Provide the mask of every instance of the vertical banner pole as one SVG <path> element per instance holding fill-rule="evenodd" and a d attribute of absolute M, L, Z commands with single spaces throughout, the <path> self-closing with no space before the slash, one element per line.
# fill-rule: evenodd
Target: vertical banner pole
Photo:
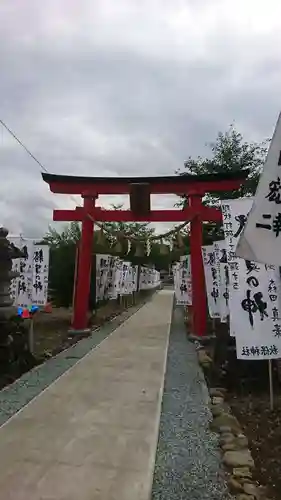
<path fill-rule="evenodd" d="M 71 323 L 73 323 L 74 319 L 74 311 L 76 299 L 77 278 L 78 272 L 79 251 L 79 245 L 78 243 L 76 244 L 75 259 L 74 280 L 73 290 L 72 303 L 72 318 Z"/>
<path fill-rule="evenodd" d="M 272 361 L 270 358 L 268 361 L 269 383 L 269 387 L 270 399 L 270 410 L 273 411 L 274 407 L 274 395 L 273 386 L 272 369 Z"/>
<path fill-rule="evenodd" d="M 34 323 L 33 316 L 31 316 L 30 321 L 29 330 L 28 339 L 29 349 L 32 355 L 33 353 L 34 355 Z"/>

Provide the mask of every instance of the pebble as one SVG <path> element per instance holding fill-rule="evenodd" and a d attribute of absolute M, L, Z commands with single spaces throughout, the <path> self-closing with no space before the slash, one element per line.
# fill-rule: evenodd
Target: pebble
<path fill-rule="evenodd" d="M 251 479 L 252 477 L 252 473 L 248 467 L 237 467 L 233 469 L 233 475 L 236 477 L 242 478 L 246 478 Z"/>
<path fill-rule="evenodd" d="M 212 397 L 212 404 L 215 405 L 222 405 L 224 402 L 224 398 L 222 397 L 221 397 L 216 396 Z"/>
<path fill-rule="evenodd" d="M 259 489 L 255 484 L 251 483 L 244 483 L 243 488 L 245 493 L 252 496 L 256 499 L 259 499 L 260 497 L 260 493 Z"/>
<path fill-rule="evenodd" d="M 223 458 L 223 462 L 228 466 L 233 467 L 245 466 L 249 468 L 254 468 L 254 462 L 250 452 L 247 448 L 244 450 L 226 451 L 224 454 Z"/>
<path fill-rule="evenodd" d="M 248 446 L 248 440 L 246 436 L 241 434 L 237 436 L 235 440 L 236 443 L 239 448 L 247 448 Z"/>
<path fill-rule="evenodd" d="M 212 397 L 216 396 L 224 398 L 226 390 L 222 388 L 210 388 L 209 391 L 210 397 Z"/>
<path fill-rule="evenodd" d="M 225 413 L 224 407 L 220 405 L 211 405 L 211 410 L 213 417 L 217 417 L 224 413 Z"/>
<path fill-rule="evenodd" d="M 243 487 L 241 484 L 235 477 L 231 476 L 228 481 L 228 485 L 230 492 L 235 493 L 239 492 L 243 492 Z"/>
<path fill-rule="evenodd" d="M 240 426 L 238 421 L 235 416 L 226 413 L 220 415 L 214 419 L 210 426 L 212 430 L 216 431 L 217 430 L 224 426 L 230 427 L 230 431 L 235 430 L 233 431 L 239 432 L 240 430 Z"/>
<path fill-rule="evenodd" d="M 230 426 L 227 426 L 223 425 L 218 427 L 220 428 L 218 429 L 221 434 L 228 433 L 228 434 L 232 432 L 232 430 Z"/>
<path fill-rule="evenodd" d="M 240 494 L 236 496 L 236 500 L 255 500 L 255 497 L 254 496 L 243 493 Z"/>
<path fill-rule="evenodd" d="M 224 444 L 221 446 L 223 451 L 232 451 L 237 449 L 237 448 L 234 442 L 232 443 L 228 443 Z"/>
<path fill-rule="evenodd" d="M 221 445 L 232 443 L 234 442 L 235 438 L 235 436 L 233 434 L 229 433 L 225 433 L 221 435 L 220 442 Z"/>
<path fill-rule="evenodd" d="M 200 349 L 198 352 L 198 358 L 199 364 L 204 365 L 208 365 L 212 364 L 212 359 L 207 353 L 204 349 Z"/>

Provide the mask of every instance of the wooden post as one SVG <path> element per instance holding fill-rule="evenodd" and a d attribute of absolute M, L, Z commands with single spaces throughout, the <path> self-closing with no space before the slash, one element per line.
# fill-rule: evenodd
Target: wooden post
<path fill-rule="evenodd" d="M 195 211 L 195 215 L 191 222 L 190 229 L 190 247 L 191 263 L 192 285 L 192 299 L 193 321 L 193 333 L 197 336 L 202 336 L 206 335 L 207 323 L 207 313 L 206 292 L 204 271 L 202 255 L 202 244 L 203 240 L 202 235 L 202 222 L 200 216 L 202 205 L 202 197 L 198 195 L 189 195 L 189 204 Z"/>
<path fill-rule="evenodd" d="M 92 253 L 92 249 L 94 230 L 94 225 L 93 220 L 87 217 L 87 213 L 93 210 L 94 198 L 90 197 L 84 197 L 84 217 L 82 223 L 82 227 L 81 238 L 79 248 L 76 285 L 74 299 L 74 307 L 73 322 L 72 326 L 73 330 L 81 331 L 87 329 L 88 325 L 88 315 L 89 299 L 91 276 Z"/>

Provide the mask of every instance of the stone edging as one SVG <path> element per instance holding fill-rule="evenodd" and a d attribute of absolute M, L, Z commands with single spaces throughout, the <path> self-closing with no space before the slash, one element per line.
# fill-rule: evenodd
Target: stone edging
<path fill-rule="evenodd" d="M 231 409 L 225 400 L 226 392 L 225 388 L 209 388 L 210 400 L 210 407 L 213 417 L 210 427 L 211 431 L 219 434 L 219 441 L 222 454 L 222 461 L 226 468 L 228 478 L 227 479 L 229 491 L 238 500 L 269 500 L 265 493 L 265 488 L 254 482 L 252 473 L 255 467 L 254 461 L 250 451 L 247 437 L 243 433 L 241 427 L 236 417 L 231 413 Z M 204 348 L 198 348 L 198 360 L 203 370 L 209 369 L 212 363 L 211 358 Z"/>

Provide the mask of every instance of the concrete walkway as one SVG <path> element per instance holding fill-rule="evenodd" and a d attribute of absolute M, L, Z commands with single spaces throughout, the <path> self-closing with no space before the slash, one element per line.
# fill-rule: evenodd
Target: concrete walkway
<path fill-rule="evenodd" d="M 150 500 L 158 433 L 165 368 L 173 300 L 173 292 L 163 290 L 155 295 L 153 299 L 143 307 L 79 362 L 0 428 L 0 500 Z"/>

